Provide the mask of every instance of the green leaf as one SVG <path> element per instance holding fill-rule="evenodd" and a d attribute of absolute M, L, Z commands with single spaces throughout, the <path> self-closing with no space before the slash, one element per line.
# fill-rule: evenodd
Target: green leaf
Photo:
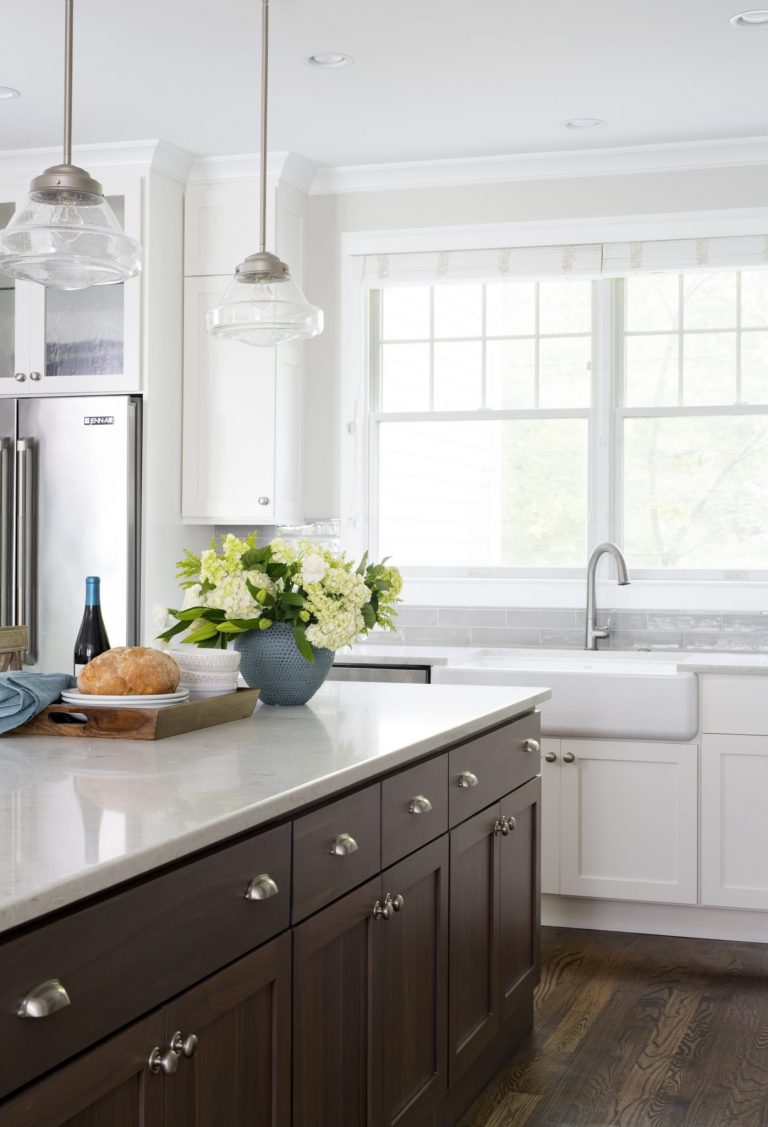
<path fill-rule="evenodd" d="M 306 637 L 304 628 L 296 624 L 293 629 L 294 640 L 298 650 L 305 659 L 310 663 L 314 663 L 314 655 L 310 644 Z"/>
<path fill-rule="evenodd" d="M 224 634 L 230 633 L 233 634 L 238 634 L 243 632 L 243 628 L 238 625 L 232 620 L 222 622 L 218 626 L 218 631 Z"/>
<path fill-rule="evenodd" d="M 157 640 L 170 641 L 175 636 L 187 628 L 187 624 L 184 622 L 178 622 L 164 632 L 156 636 Z"/>
<path fill-rule="evenodd" d="M 364 574 L 366 569 L 369 556 L 368 550 L 366 551 L 363 556 L 356 570 L 356 574 L 360 575 Z"/>
<path fill-rule="evenodd" d="M 215 639 L 218 634 L 218 627 L 212 623 L 206 623 L 205 625 L 186 637 L 186 642 L 190 644 L 200 644 L 209 639 Z"/>
<path fill-rule="evenodd" d="M 362 616 L 365 624 L 368 629 L 372 629 L 376 622 L 376 613 L 374 607 L 369 603 L 362 606 L 361 610 Z"/>
<path fill-rule="evenodd" d="M 281 604 L 286 604 L 292 606 L 303 608 L 305 604 L 305 597 L 297 593 L 287 592 L 283 592 L 280 596 L 279 600 Z"/>
<path fill-rule="evenodd" d="M 262 618 L 258 617 L 257 618 L 241 619 L 230 620 L 242 631 L 247 631 L 253 629 L 259 628 Z"/>
<path fill-rule="evenodd" d="M 176 610 L 170 609 L 169 613 L 184 623 L 191 622 L 198 618 L 202 617 L 207 608 L 200 606 L 195 607 L 182 610 Z"/>

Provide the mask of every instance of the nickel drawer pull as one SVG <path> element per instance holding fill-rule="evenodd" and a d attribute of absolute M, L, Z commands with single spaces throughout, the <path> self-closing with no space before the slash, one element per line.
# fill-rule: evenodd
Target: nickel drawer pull
<path fill-rule="evenodd" d="M 461 788 L 470 788 L 478 786 L 479 780 L 477 776 L 471 771 L 465 771 L 460 774 L 458 780 L 458 786 Z"/>
<path fill-rule="evenodd" d="M 156 1074 L 162 1071 L 166 1075 L 173 1075 L 177 1070 L 179 1062 L 179 1055 L 172 1048 L 166 1049 L 164 1052 L 159 1046 L 155 1046 L 152 1050 L 148 1059 L 148 1065 L 151 1073 Z"/>
<path fill-rule="evenodd" d="M 197 1035 L 191 1034 L 184 1036 L 181 1031 L 176 1031 L 171 1040 L 170 1048 L 178 1056 L 183 1056 L 187 1059 L 193 1058 L 197 1053 L 199 1041 Z"/>
<path fill-rule="evenodd" d="M 21 1002 L 17 1010 L 17 1015 L 23 1018 L 43 1018 L 69 1006 L 71 1002 L 69 994 L 61 982 L 57 979 L 51 979 L 43 982 L 28 993 Z"/>
<path fill-rule="evenodd" d="M 414 814 L 421 814 L 430 812 L 432 809 L 432 804 L 426 796 L 420 795 L 416 795 L 411 801 L 409 805 L 409 813 Z"/>
<path fill-rule="evenodd" d="M 524 741 L 523 745 L 523 749 L 525 752 L 536 753 L 540 752 L 541 748 L 540 740 L 529 738 Z"/>
<path fill-rule="evenodd" d="M 386 921 L 390 920 L 395 912 L 390 898 L 388 895 L 385 901 L 377 900 L 373 908 L 373 916 L 376 921 L 382 919 Z"/>
<path fill-rule="evenodd" d="M 250 901 L 257 900 L 265 900 L 278 894 L 279 890 L 277 883 L 268 874 L 264 873 L 251 880 L 245 893 L 245 899 Z"/>
<path fill-rule="evenodd" d="M 342 833 L 334 841 L 329 851 L 331 855 L 346 856 L 358 851 L 358 845 L 354 838 L 347 833 Z"/>

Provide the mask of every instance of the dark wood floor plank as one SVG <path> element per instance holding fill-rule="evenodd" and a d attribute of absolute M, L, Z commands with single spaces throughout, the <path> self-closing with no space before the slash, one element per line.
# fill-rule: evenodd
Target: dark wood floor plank
<path fill-rule="evenodd" d="M 488 1086 L 462 1120 L 459 1127 L 768 1127 L 768 945 L 544 928 L 542 979 L 536 998 L 536 1025 L 508 1064 Z"/>

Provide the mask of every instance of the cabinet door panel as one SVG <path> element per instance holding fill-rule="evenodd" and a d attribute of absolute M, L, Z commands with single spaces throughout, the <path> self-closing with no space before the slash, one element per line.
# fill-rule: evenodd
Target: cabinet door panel
<path fill-rule="evenodd" d="M 702 749 L 702 903 L 721 907 L 755 909 L 768 909 L 768 820 L 765 815 L 765 797 L 768 792 L 768 749 L 765 736 L 735 735 L 703 735 Z"/>
<path fill-rule="evenodd" d="M 530 782 L 502 800 L 500 813 L 513 824 L 513 830 L 500 842 L 500 910 L 499 951 L 502 1021 L 508 1020 L 515 1013 L 519 987 L 528 979 L 538 980 L 540 961 L 540 887 L 539 873 L 541 781 L 537 779 Z"/>
<path fill-rule="evenodd" d="M 293 1084 L 294 1124 L 309 1127 L 379 1127 L 378 1062 L 373 1053 L 373 979 L 381 930 L 387 922 L 373 919 L 373 907 L 381 895 L 381 876 L 376 878 L 294 928 L 294 1063 Z"/>
<path fill-rule="evenodd" d="M 492 1042 L 499 1028 L 498 979 L 498 936 L 499 916 L 498 891 L 499 840 L 493 829 L 500 817 L 500 806 L 497 802 L 451 832 L 450 855 L 450 965 L 449 1036 L 450 1084 L 454 1083 Z"/>
<path fill-rule="evenodd" d="M 166 1044 L 170 1044 L 175 1032 L 198 1037 L 198 1050 L 192 1059 L 181 1058 L 177 1071 L 168 1081 L 166 1127 L 206 1127 L 217 1122 L 232 1127 L 286 1127 L 290 1122 L 291 989 L 291 939 L 287 932 L 176 999 L 166 1009 Z"/>
<path fill-rule="evenodd" d="M 230 276 L 186 279 L 185 288 L 182 517 L 193 521 L 231 523 L 269 523 L 275 517 L 275 349 L 253 348 L 238 342 L 214 338 L 206 332 L 205 317 L 207 310 L 218 305 Z"/>
<path fill-rule="evenodd" d="M 561 818 L 560 799 L 561 742 L 557 739 L 543 739 L 541 751 L 542 794 L 541 801 L 541 884 L 543 893 L 560 894 L 560 822 Z M 553 762 L 547 762 L 544 757 L 548 754 L 557 756 Z"/>
<path fill-rule="evenodd" d="M 447 834 L 383 873 L 383 892 L 404 897 L 403 908 L 382 927 L 376 990 L 375 1056 L 381 1060 L 381 1102 L 383 1127 L 422 1127 L 428 1114 L 436 1110 L 447 1087 L 448 868 L 449 842 Z"/>
<path fill-rule="evenodd" d="M 696 745 L 658 742 L 562 740 L 562 754 L 575 756 L 571 763 L 561 757 L 561 891 L 566 894 L 617 899 L 695 904 L 697 899 L 697 794 L 698 758 Z"/>
<path fill-rule="evenodd" d="M 0 1123 L 5 1127 L 163 1127 L 164 1107 L 164 1076 L 151 1074 L 147 1063 L 152 1049 L 164 1043 L 163 1017 L 159 1012 L 106 1041 L 101 1045 L 29 1087 L 20 1095 L 0 1103 Z"/>

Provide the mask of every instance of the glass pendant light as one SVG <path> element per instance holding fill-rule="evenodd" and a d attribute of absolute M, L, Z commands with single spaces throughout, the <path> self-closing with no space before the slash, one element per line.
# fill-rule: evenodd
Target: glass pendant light
<path fill-rule="evenodd" d="M 102 186 L 85 171 L 71 163 L 73 27 L 73 0 L 65 0 L 65 109 L 63 162 L 47 169 L 32 181 L 29 194 L 0 235 L 0 272 L 18 279 L 37 282 L 60 290 L 76 290 L 92 286 L 119 283 L 141 271 L 141 246 L 125 234 L 103 194 Z"/>
<path fill-rule="evenodd" d="M 215 336 L 238 340 L 252 345 L 271 346 L 297 338 L 306 339 L 319 335 L 323 328 L 323 311 L 308 303 L 300 287 L 291 277 L 288 266 L 266 249 L 268 44 L 268 0 L 262 0 L 261 121 L 260 208 L 260 250 L 246 258 L 236 268 L 234 277 L 222 296 L 220 305 L 207 313 L 206 320 L 208 332 Z"/>

